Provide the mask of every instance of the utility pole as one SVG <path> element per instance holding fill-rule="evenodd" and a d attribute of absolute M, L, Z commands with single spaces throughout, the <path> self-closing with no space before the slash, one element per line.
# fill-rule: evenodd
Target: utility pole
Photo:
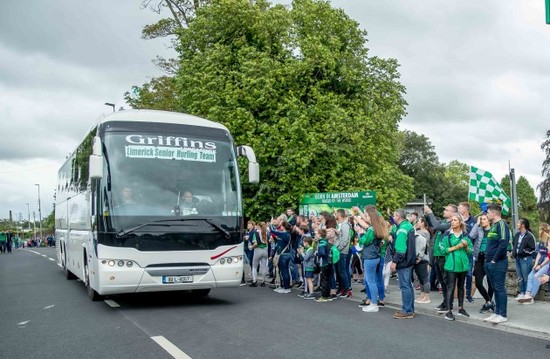
<path fill-rule="evenodd" d="M 38 203 L 39 219 L 40 235 L 40 239 L 44 238 L 43 237 L 42 228 L 42 221 L 41 210 L 40 193 L 40 184 L 35 184 L 36 187 L 37 185 L 38 191 Z"/>
<path fill-rule="evenodd" d="M 514 168 L 510 168 L 510 181 L 512 208 L 512 222 L 510 227 L 511 227 L 514 234 L 516 231 L 516 225 L 519 219 L 518 206 L 518 201 L 516 187 L 515 175 L 515 171 Z"/>
<path fill-rule="evenodd" d="M 36 242 L 37 237 L 36 239 L 36 214 L 34 210 L 33 212 L 33 226 L 34 230 L 33 237 Z"/>
<path fill-rule="evenodd" d="M 30 236 L 31 229 L 30 214 L 30 204 L 28 203 L 26 203 L 28 210 L 28 222 L 29 238 Z"/>

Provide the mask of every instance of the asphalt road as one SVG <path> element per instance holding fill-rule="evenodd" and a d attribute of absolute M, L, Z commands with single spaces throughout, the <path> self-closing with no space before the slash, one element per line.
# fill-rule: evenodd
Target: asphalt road
<path fill-rule="evenodd" d="M 364 314 L 353 300 L 341 299 L 328 303 L 317 303 L 299 298 L 296 290 L 291 294 L 278 294 L 267 288 L 242 288 L 213 290 L 209 297 L 197 300 L 180 293 L 114 296 L 106 299 L 111 301 L 90 302 L 81 282 L 65 280 L 61 269 L 53 260 L 55 253 L 53 248 L 39 248 L 31 251 L 21 250 L 0 257 L 0 358 L 103 358 L 263 358 L 367 358 L 496 358 L 547 357 L 550 353 L 547 341 L 423 315 L 410 320 L 396 320 L 392 318 L 393 310 L 387 307 L 378 313 Z"/>

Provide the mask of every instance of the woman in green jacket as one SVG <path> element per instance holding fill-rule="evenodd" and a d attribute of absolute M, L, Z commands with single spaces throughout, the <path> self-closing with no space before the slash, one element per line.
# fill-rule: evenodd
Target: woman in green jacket
<path fill-rule="evenodd" d="M 458 287 L 458 301 L 459 307 L 458 314 L 469 318 L 469 314 L 463 309 L 464 297 L 464 287 L 465 281 L 469 267 L 469 260 L 468 253 L 472 253 L 472 243 L 465 233 L 465 225 L 462 216 L 458 213 L 452 215 L 451 220 L 451 228 L 445 233 L 444 237 L 440 243 L 440 248 L 446 255 L 444 269 L 447 275 L 448 288 L 447 297 L 447 305 L 448 311 L 446 314 L 445 319 L 453 321 L 455 318 L 452 312 L 452 307 L 455 288 Z"/>

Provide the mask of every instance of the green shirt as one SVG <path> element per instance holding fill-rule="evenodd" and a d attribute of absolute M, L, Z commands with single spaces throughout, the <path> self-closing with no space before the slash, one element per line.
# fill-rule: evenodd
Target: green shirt
<path fill-rule="evenodd" d="M 460 273 L 469 271 L 470 265 L 468 254 L 472 252 L 472 243 L 470 239 L 462 233 L 457 237 L 452 231 L 442 238 L 440 249 L 446 254 L 446 258 L 444 268 L 445 271 Z M 457 250 L 453 251 L 449 251 L 450 248 L 457 245 L 463 241 L 461 240 L 466 240 L 468 244 L 466 248 L 463 247 Z"/>

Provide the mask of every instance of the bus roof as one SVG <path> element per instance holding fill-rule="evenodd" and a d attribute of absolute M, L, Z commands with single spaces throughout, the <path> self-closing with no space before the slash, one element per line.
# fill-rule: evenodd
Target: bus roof
<path fill-rule="evenodd" d="M 188 114 L 164 111 L 152 110 L 125 110 L 102 116 L 98 119 L 98 124 L 114 121 L 141 122 L 166 123 L 180 124 L 203 127 L 222 129 L 229 132 L 227 128 L 222 124 L 199 117 Z"/>

